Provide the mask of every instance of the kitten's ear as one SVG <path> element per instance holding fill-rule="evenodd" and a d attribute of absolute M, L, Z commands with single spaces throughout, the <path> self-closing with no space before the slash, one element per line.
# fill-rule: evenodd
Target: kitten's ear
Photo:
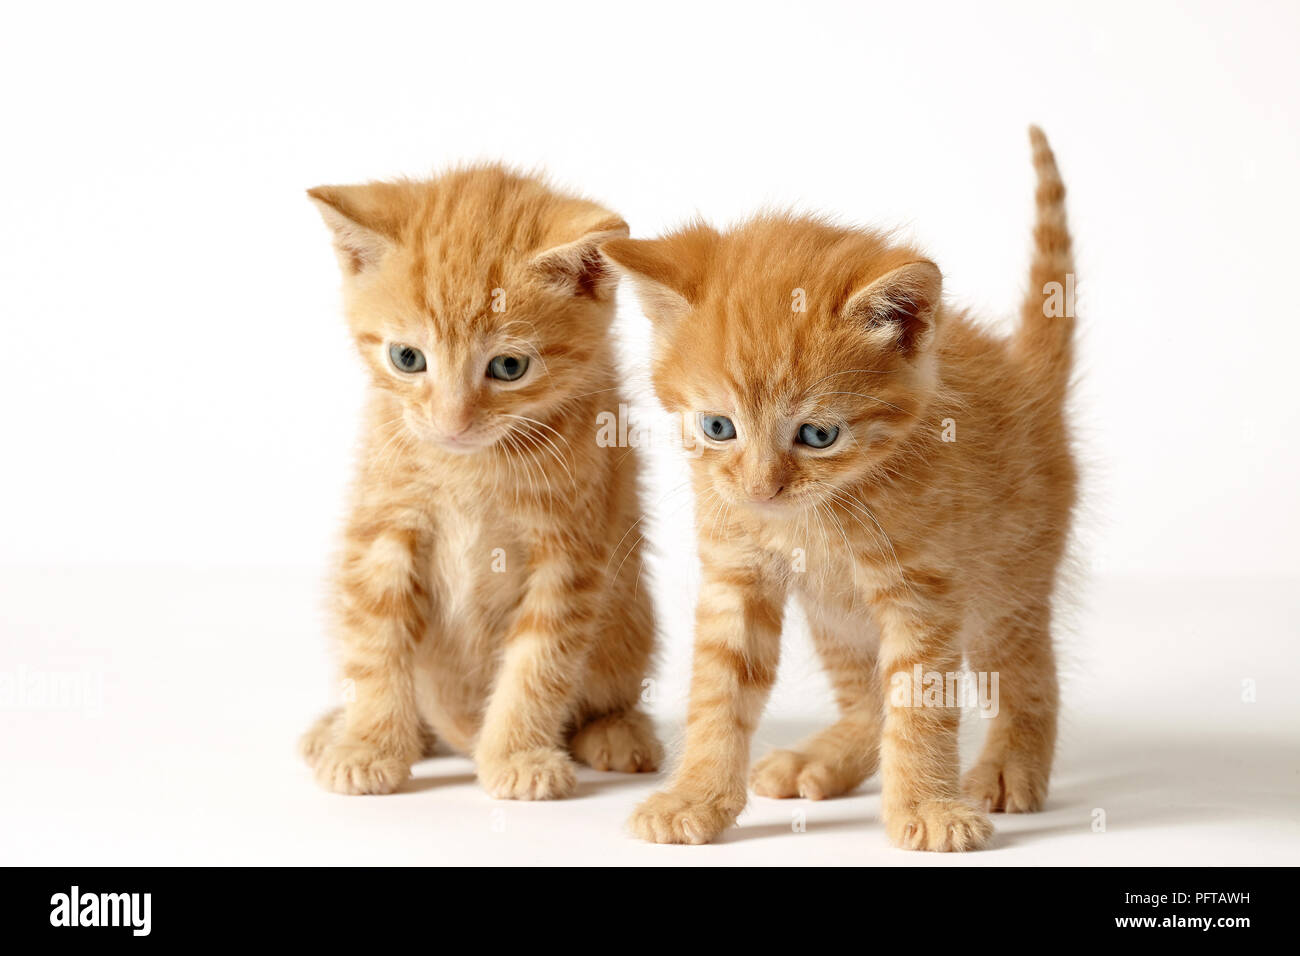
<path fill-rule="evenodd" d="M 345 274 L 355 275 L 376 264 L 395 247 L 413 199 L 410 184 L 378 182 L 352 186 L 322 186 L 309 189 L 307 193 L 334 234 L 334 245 Z"/>
<path fill-rule="evenodd" d="M 851 294 L 839 312 L 842 316 L 863 326 L 871 337 L 883 342 L 892 342 L 903 354 L 912 355 L 926 348 L 933 331 L 942 293 L 942 275 L 935 264 L 927 260 L 919 260 L 894 269 Z"/>
<path fill-rule="evenodd" d="M 532 266 L 550 287 L 562 294 L 604 300 L 611 295 L 617 283 L 617 274 L 600 255 L 599 248 L 604 241 L 628 236 L 628 226 L 622 219 L 611 214 L 605 214 L 599 218 L 580 227 L 584 230 L 580 238 L 545 250 L 533 259 Z"/>
<path fill-rule="evenodd" d="M 718 233 L 706 226 L 698 226 L 663 238 L 647 240 L 618 239 L 607 242 L 601 247 L 602 254 L 630 277 L 646 314 L 658 327 L 674 323 L 688 313 L 698 290 L 698 278 L 701 274 Z"/>

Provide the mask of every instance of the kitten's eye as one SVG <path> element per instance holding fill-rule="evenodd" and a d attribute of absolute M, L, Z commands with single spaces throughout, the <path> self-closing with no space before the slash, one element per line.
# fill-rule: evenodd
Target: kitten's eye
<path fill-rule="evenodd" d="M 488 377 L 504 381 L 515 381 L 521 378 L 528 369 L 530 360 L 527 356 L 501 355 L 491 359 L 488 368 Z"/>
<path fill-rule="evenodd" d="M 716 441 L 724 441 L 734 439 L 737 433 L 734 424 L 730 419 L 722 416 L 699 414 L 699 422 L 701 429 L 706 436 Z"/>
<path fill-rule="evenodd" d="M 840 429 L 836 426 L 823 427 L 811 424 L 805 424 L 800 427 L 798 434 L 799 442 L 815 449 L 820 449 L 828 447 L 836 441 Z"/>
<path fill-rule="evenodd" d="M 423 371 L 427 367 L 425 357 L 421 351 L 408 345 L 397 343 L 390 346 L 389 353 L 390 359 L 395 368 L 402 372 L 413 373 Z"/>

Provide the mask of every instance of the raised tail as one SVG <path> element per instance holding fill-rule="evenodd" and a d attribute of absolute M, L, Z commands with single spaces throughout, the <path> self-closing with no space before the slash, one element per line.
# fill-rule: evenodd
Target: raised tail
<path fill-rule="evenodd" d="M 1033 233 L 1034 243 L 1029 286 L 1021 308 L 1021 323 L 1014 341 L 1015 353 L 1030 373 L 1056 400 L 1064 400 L 1072 368 L 1075 319 L 1076 278 L 1065 208 L 1065 188 L 1054 157 L 1045 135 L 1037 126 L 1030 126 L 1029 133 L 1037 182 L 1035 198 L 1036 218 Z"/>

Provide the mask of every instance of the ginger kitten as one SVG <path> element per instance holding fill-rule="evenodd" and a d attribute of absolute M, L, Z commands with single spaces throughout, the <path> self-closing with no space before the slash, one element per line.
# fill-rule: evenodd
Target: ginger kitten
<path fill-rule="evenodd" d="M 640 837 L 657 842 L 704 843 L 732 824 L 745 804 L 750 739 L 775 676 L 786 596 L 798 595 L 841 710 L 839 721 L 791 750 L 777 750 L 756 765 L 749 783 L 762 796 L 821 799 L 849 792 L 880 766 L 884 825 L 892 843 L 908 849 L 967 850 L 983 846 L 993 830 L 985 810 L 1034 811 L 1044 802 L 1054 750 L 1058 690 L 1051 639 L 1052 596 L 1076 497 L 1076 475 L 1063 410 L 1071 364 L 1073 319 L 1052 306 L 1073 270 L 1060 176 L 1044 136 L 1034 128 L 1031 137 L 1038 181 L 1034 255 L 1019 328 L 1009 340 L 994 336 L 942 304 L 940 270 L 913 248 L 812 218 L 763 215 L 723 234 L 699 223 L 656 240 L 612 239 L 601 250 L 632 277 L 655 328 L 654 384 L 664 406 L 697 419 L 701 453 L 692 460 L 702 572 L 685 752 L 670 785 L 641 805 L 630 822 Z M 923 675 L 959 673 L 964 652 L 974 671 L 999 673 L 1000 707 L 976 766 L 960 781 L 957 748 L 958 708 L 911 693 L 915 666 Z"/>
<path fill-rule="evenodd" d="M 593 203 L 557 193 L 536 179 L 490 165 L 457 170 L 437 179 L 311 189 L 309 193 L 332 231 L 344 278 L 345 313 L 371 380 L 362 453 L 335 591 L 346 705 L 322 717 L 303 739 L 302 750 L 322 786 L 343 793 L 388 793 L 397 788 L 437 738 L 475 759 L 481 784 L 496 798 L 545 799 L 567 796 L 575 787 L 573 757 L 597 768 L 631 772 L 656 770 L 662 752 L 638 700 L 653 648 L 654 621 L 646 587 L 635 587 L 642 558 L 628 531 L 640 518 L 635 454 L 595 443 L 597 410 L 617 405 L 619 384 L 609 334 L 616 278 L 597 252 L 600 241 L 628 234 L 622 219 Z"/>

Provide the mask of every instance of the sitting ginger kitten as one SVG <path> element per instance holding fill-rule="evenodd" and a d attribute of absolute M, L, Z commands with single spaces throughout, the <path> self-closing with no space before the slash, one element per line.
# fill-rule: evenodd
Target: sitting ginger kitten
<path fill-rule="evenodd" d="M 1044 802 L 1054 750 L 1058 692 L 1050 630 L 1053 592 L 1076 500 L 1076 475 L 1063 411 L 1071 365 L 1073 320 L 1049 304 L 1073 271 L 1060 176 L 1044 136 L 1030 130 L 1038 181 L 1034 255 L 1019 329 L 1009 340 L 995 337 L 941 303 L 941 272 L 917 251 L 874 234 L 784 215 L 761 216 L 724 234 L 699 223 L 656 240 L 611 239 L 601 251 L 630 275 L 655 328 L 654 385 L 666 408 L 695 418 L 699 435 L 692 464 L 703 580 L 697 611 L 694 668 L 684 756 L 670 784 L 635 811 L 631 826 L 644 840 L 704 844 L 734 822 L 745 802 L 750 740 L 775 677 L 786 594 L 797 593 L 840 706 L 841 719 L 792 750 L 777 750 L 756 765 L 749 782 L 763 796 L 819 799 L 849 792 L 880 766 L 884 827 L 895 846 L 940 852 L 982 847 L 993 831 L 985 810 L 1034 811 Z M 1000 706 L 977 764 L 959 781 L 956 707 L 916 706 L 912 693 L 892 694 L 899 675 L 958 672 L 965 652 L 974 670 L 1000 673 Z"/>
<path fill-rule="evenodd" d="M 653 647 L 655 621 L 645 586 L 636 587 L 642 556 L 629 531 L 640 519 L 635 455 L 625 448 L 597 446 L 597 411 L 617 403 L 619 386 L 609 334 L 616 277 L 597 251 L 600 241 L 628 234 L 623 220 L 595 204 L 554 192 L 539 180 L 480 165 L 427 181 L 384 182 L 309 190 L 333 234 L 344 278 L 346 314 L 371 382 L 363 453 L 336 586 L 336 611 L 348 703 L 318 721 L 301 743 L 321 785 L 344 794 L 388 793 L 396 789 L 438 738 L 476 761 L 480 782 L 495 798 L 564 798 L 576 786 L 572 756 L 600 770 L 653 771 L 662 749 L 638 703 Z"/>

